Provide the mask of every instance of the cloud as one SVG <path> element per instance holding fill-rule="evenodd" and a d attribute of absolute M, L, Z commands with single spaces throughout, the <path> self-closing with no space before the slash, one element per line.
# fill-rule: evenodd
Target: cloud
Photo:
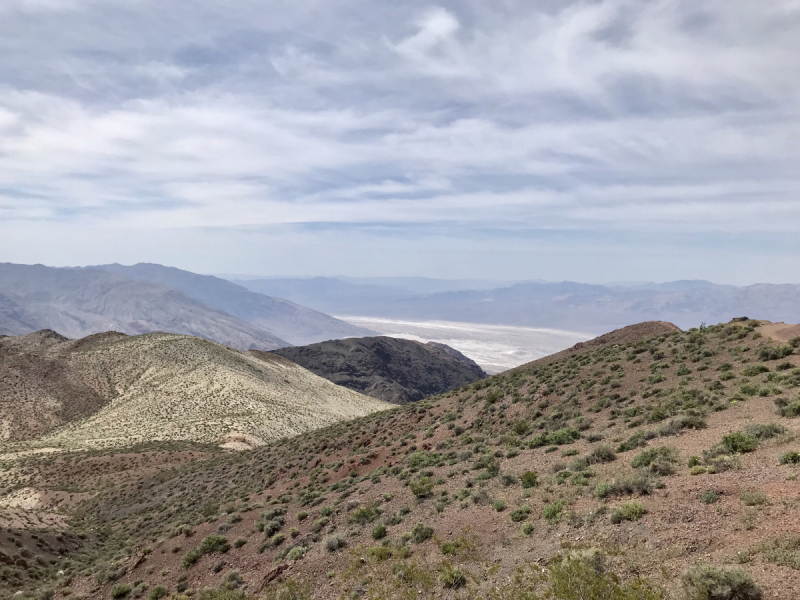
<path fill-rule="evenodd" d="M 56 223 L 66 231 L 135 229 L 144 236 L 182 229 L 187 237 L 213 227 L 236 240 L 241 229 L 331 227 L 325 238 L 336 248 L 349 246 L 334 236 L 360 231 L 379 248 L 383 242 L 375 227 L 389 227 L 431 252 L 440 251 L 442 238 L 484 239 L 485 265 L 507 261 L 497 231 L 522 240 L 549 231 L 642 242 L 620 234 L 699 235 L 704 231 L 756 240 L 764 231 L 789 236 L 799 233 L 800 156 L 800 11 L 795 0 L 762 5 L 745 0 L 617 0 L 529 3 L 408 2 L 386 5 L 350 0 L 333 5 L 315 0 L 269 7 L 254 1 L 218 5 L 186 0 L 171 6 L 146 0 L 123 4 L 46 0 L 20 0 L 4 6 L 0 40 L 0 238 L 27 231 L 38 258 L 70 256 L 62 242 L 39 240 L 44 223 Z M 399 269 L 402 259 L 375 252 L 374 268 Z M 714 255 L 709 272 L 732 272 L 737 261 Z M 308 242 L 300 233 L 282 237 L 287 253 Z M 89 262 L 101 262 L 116 251 L 112 237 Z M 347 254 L 341 253 L 335 270 L 346 272 Z M 231 272 L 241 257 L 229 250 Z"/>

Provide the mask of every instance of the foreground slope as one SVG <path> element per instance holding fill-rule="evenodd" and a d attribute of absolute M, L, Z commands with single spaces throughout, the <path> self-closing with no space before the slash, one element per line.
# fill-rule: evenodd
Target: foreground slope
<path fill-rule="evenodd" d="M 98 463 L 83 475 L 81 456 L 67 454 L 54 460 L 33 457 L 23 466 L 0 471 L 3 486 L 58 490 L 69 481 L 75 496 L 58 505 L 72 523 L 60 535 L 63 545 L 76 544 L 74 552 L 45 570 L 17 569 L 17 584 L 2 583 L 6 589 L 51 589 L 58 600 L 71 595 L 101 598 L 128 593 L 139 596 L 157 588 L 171 594 L 225 587 L 270 597 L 283 585 L 285 598 L 484 598 L 493 600 L 519 598 L 663 598 L 660 590 L 688 593 L 677 598 L 793 600 L 800 585 L 800 438 L 800 337 L 775 340 L 761 323 L 745 321 L 683 332 L 666 323 L 650 323 L 623 329 L 559 354 L 474 383 L 444 395 L 331 426 L 235 455 L 219 455 L 129 480 L 111 467 L 113 456 L 95 458 L 108 466 L 104 480 Z M 606 573 L 617 573 L 624 585 L 638 585 L 641 593 L 572 596 L 535 594 L 532 590 L 546 585 L 544 573 L 612 589 Z M 723 584 L 760 587 L 759 594 L 710 595 L 698 587 L 710 578 Z M 148 461 L 129 456 L 115 464 L 141 465 Z M 28 546 L 33 555 L 49 556 L 46 547 Z M 653 593 L 642 593 L 640 577 L 648 580 Z M 25 544 L 24 531 L 14 538 Z M 559 564 L 559 555 L 574 558 Z"/>
<path fill-rule="evenodd" d="M 235 348 L 269 350 L 290 345 L 285 340 L 265 330 L 219 310 L 200 303 L 178 290 L 163 284 L 132 280 L 122 275 L 89 269 L 52 268 L 41 265 L 22 265 L 0 262 L 0 335 L 19 335 L 42 329 L 51 329 L 73 339 L 96 333 L 113 330 L 129 334 L 136 334 L 160 331 L 198 336 L 214 340 Z"/>
<path fill-rule="evenodd" d="M 395 404 L 403 404 L 439 394 L 486 377 L 486 373 L 473 361 L 449 346 L 432 342 L 425 344 L 414 341 L 380 336 L 376 337 L 335 340 L 310 345 L 279 349 L 274 352 L 337 384 Z"/>
<path fill-rule="evenodd" d="M 362 336 L 374 333 L 364 328 L 355 326 L 323 313 L 281 298 L 277 298 L 258 293 L 226 280 L 211 276 L 198 274 L 156 264 L 141 263 L 130 266 L 115 264 L 95 266 L 91 268 L 123 275 L 132 279 L 168 285 L 182 292 L 192 299 L 219 310 L 266 330 L 290 343 L 299 345 L 352 336 Z"/>
<path fill-rule="evenodd" d="M 68 448 L 128 446 L 132 444 L 162 440 L 256 445 L 386 408 L 386 404 L 335 385 L 278 356 L 246 354 L 200 338 L 167 334 L 147 334 L 139 336 L 101 334 L 73 342 L 47 331 L 18 338 L 0 339 L 0 358 L 3 422 L 7 424 L 7 439 L 32 437 L 47 429 L 52 431 L 35 439 L 35 446 Z"/>

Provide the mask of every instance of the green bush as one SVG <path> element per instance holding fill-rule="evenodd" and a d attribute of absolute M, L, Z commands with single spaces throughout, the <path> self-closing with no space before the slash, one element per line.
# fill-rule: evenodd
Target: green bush
<path fill-rule="evenodd" d="M 674 466 L 678 461 L 678 454 L 676 449 L 672 447 L 660 447 L 656 448 L 650 448 L 636 455 L 630 465 L 635 468 L 648 468 L 653 472 L 660 475 L 668 475 L 674 473 Z"/>
<path fill-rule="evenodd" d="M 705 504 L 711 504 L 716 503 L 719 499 L 719 494 L 710 490 L 708 490 L 702 493 L 699 500 Z"/>
<path fill-rule="evenodd" d="M 800 463 L 800 452 L 792 451 L 788 451 L 779 456 L 779 460 L 780 464 L 796 464 Z"/>
<path fill-rule="evenodd" d="M 434 484 L 430 477 L 425 476 L 411 482 L 409 485 L 411 492 L 418 498 L 425 498 L 431 495 L 434 485 Z"/>
<path fill-rule="evenodd" d="M 412 540 L 416 543 L 422 543 L 430 539 L 433 535 L 433 529 L 420 523 L 418 523 L 411 531 Z"/>
<path fill-rule="evenodd" d="M 124 598 L 131 592 L 132 588 L 131 584 L 125 583 L 118 583 L 113 586 L 111 592 L 111 597 L 114 599 Z"/>
<path fill-rule="evenodd" d="M 210 589 L 201 591 L 196 597 L 197 600 L 246 600 L 246 594 L 240 590 L 228 590 L 220 589 L 216 590 Z M 185 598 L 185 596 L 178 596 L 181 597 Z"/>
<path fill-rule="evenodd" d="M 601 445 L 594 450 L 589 456 L 591 463 L 606 463 L 614 461 L 616 459 L 616 455 L 613 449 L 606 445 Z"/>
<path fill-rule="evenodd" d="M 445 560 L 439 567 L 440 574 L 439 576 L 439 580 L 443 587 L 450 589 L 456 589 L 465 586 L 467 583 L 467 578 L 463 571 L 462 571 Z"/>
<path fill-rule="evenodd" d="M 634 501 L 623 504 L 613 510 L 611 516 L 612 523 L 617 524 L 624 520 L 631 521 L 636 521 L 648 512 L 643 504 Z"/>
<path fill-rule="evenodd" d="M 166 587 L 162 585 L 155 585 L 148 594 L 148 600 L 159 600 L 167 595 L 168 591 Z"/>
<path fill-rule="evenodd" d="M 724 568 L 698 564 L 691 568 L 683 577 L 683 584 L 687 597 L 691 600 L 762 600 L 762 593 L 750 576 L 740 569 L 736 568 Z"/>
<path fill-rule="evenodd" d="M 357 510 L 349 517 L 349 521 L 357 524 L 364 525 L 377 519 L 381 513 L 373 504 L 369 504 Z"/>
<path fill-rule="evenodd" d="M 722 437 L 721 446 L 730 453 L 746 453 L 754 451 L 758 445 L 758 438 L 752 435 L 738 431 L 730 433 Z"/>
<path fill-rule="evenodd" d="M 796 535 L 785 534 L 765 541 L 761 544 L 760 549 L 766 560 L 780 566 L 785 566 L 796 570 L 800 570 L 800 536 Z"/>
<path fill-rule="evenodd" d="M 786 432 L 786 428 L 781 425 L 772 423 L 773 424 L 757 424 L 749 425 L 744 428 L 744 433 L 752 436 L 760 440 L 772 438 Z"/>
<path fill-rule="evenodd" d="M 561 445 L 570 444 L 579 439 L 581 436 L 580 432 L 576 429 L 571 427 L 567 427 L 555 431 L 547 435 L 547 444 L 554 445 Z"/>
<path fill-rule="evenodd" d="M 784 346 L 767 346 L 759 348 L 756 354 L 760 360 L 765 361 L 778 360 L 790 355 L 794 352 L 794 347 L 791 345 L 786 345 Z"/>
<path fill-rule="evenodd" d="M 792 418 L 800 416 L 800 398 L 792 401 L 786 401 L 780 398 L 775 400 L 778 407 L 778 414 L 783 417 Z"/>
<path fill-rule="evenodd" d="M 288 551 L 286 558 L 289 560 L 296 561 L 302 559 L 306 552 L 306 548 L 302 546 L 297 546 Z"/>
<path fill-rule="evenodd" d="M 527 489 L 533 487 L 537 484 L 538 473 L 534 471 L 526 471 L 519 477 L 522 487 Z"/>
<path fill-rule="evenodd" d="M 760 374 L 769 372 L 770 370 L 767 366 L 759 364 L 760 365 L 752 365 L 745 367 L 742 372 L 742 376 L 751 377 L 756 376 Z"/>
<path fill-rule="evenodd" d="M 767 505 L 769 502 L 768 498 L 764 492 L 759 490 L 750 491 L 746 490 L 740 493 L 740 500 L 747 506 L 760 506 Z"/>
<path fill-rule="evenodd" d="M 379 540 L 385 538 L 387 534 L 387 530 L 385 526 L 380 524 L 373 528 L 372 533 L 372 539 Z"/>
<path fill-rule="evenodd" d="M 230 545 L 225 537 L 220 535 L 212 534 L 205 538 L 198 547 L 191 550 L 183 557 L 182 563 L 185 568 L 192 567 L 204 554 L 221 553 L 225 553 L 230 549 Z"/>
<path fill-rule="evenodd" d="M 530 509 L 528 505 L 522 505 L 510 513 L 510 517 L 513 522 L 520 522 L 528 518 L 530 513 Z"/>
<path fill-rule="evenodd" d="M 559 521 L 562 515 L 565 504 L 563 501 L 555 501 L 546 505 L 543 510 L 543 516 L 548 523 L 555 524 Z"/>
<path fill-rule="evenodd" d="M 519 567 L 510 582 L 488 592 L 486 598 L 490 600 L 536 600 L 540 599 L 563 600 L 665 600 L 665 595 L 663 591 L 641 579 L 631 579 L 624 582 L 606 567 L 604 557 L 595 551 L 591 550 L 555 558 L 543 573 L 539 566 Z"/>
<path fill-rule="evenodd" d="M 492 505 L 496 512 L 501 512 L 505 510 L 506 506 L 506 502 L 502 499 L 498 499 L 493 502 Z"/>

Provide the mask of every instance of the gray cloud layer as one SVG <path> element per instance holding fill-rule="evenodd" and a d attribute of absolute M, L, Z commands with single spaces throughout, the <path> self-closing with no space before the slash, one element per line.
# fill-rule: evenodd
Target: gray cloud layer
<path fill-rule="evenodd" d="M 693 276 L 732 280 L 799 280 L 800 180 L 800 1 L 757 3 L 750 0 L 535 2 L 270 2 L 7 0 L 0 4 L 0 236 L 0 250 L 9 260 L 66 263 L 149 259 L 204 270 L 271 272 L 413 272 L 431 275 L 575 278 L 647 278 L 642 271 L 660 265 L 650 278 Z M 738 271 L 749 257 L 771 265 L 744 276 Z"/>

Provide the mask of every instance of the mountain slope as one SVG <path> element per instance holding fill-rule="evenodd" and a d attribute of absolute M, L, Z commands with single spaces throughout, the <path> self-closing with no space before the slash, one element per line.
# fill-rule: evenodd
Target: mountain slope
<path fill-rule="evenodd" d="M 154 264 L 141 263 L 131 266 L 115 264 L 95 266 L 89 268 L 120 274 L 132 279 L 168 285 L 179 290 L 192 299 L 227 313 L 268 331 L 292 344 L 302 345 L 332 339 L 367 335 L 375 332 L 350 324 L 325 314 L 280 298 L 276 298 L 257 293 L 229 281 L 212 276 L 200 275 L 175 268 Z"/>
<path fill-rule="evenodd" d="M 41 329 L 52 329 L 70 338 L 78 338 L 95 333 L 112 330 L 133 334 L 161 331 L 205 337 L 236 348 L 270 350 L 291 344 L 267 331 L 221 311 L 204 305 L 173 288 L 162 284 L 132 280 L 122 275 L 89 269 L 52 268 L 41 265 L 20 265 L 1 263 L 0 271 L 0 333 L 18 335 Z"/>
<path fill-rule="evenodd" d="M 476 363 L 457 351 L 443 344 L 433 343 L 424 344 L 414 341 L 385 337 L 370 337 L 335 340 L 316 344 L 280 349 L 274 352 L 335 383 L 394 404 L 402 404 L 438 394 L 485 377 L 485 373 Z"/>
<path fill-rule="evenodd" d="M 746 321 L 681 332 L 665 323 L 636 326 L 431 399 L 345 422 L 234 456 L 219 456 L 110 487 L 74 507 L 74 528 L 64 532 L 105 532 L 82 543 L 87 553 L 67 567 L 71 594 L 108 599 L 114 585 L 162 585 L 169 591 L 237 586 L 253 597 L 263 594 L 320 600 L 342 598 L 533 598 L 542 574 L 557 573 L 559 565 L 582 567 L 565 574 L 577 584 L 602 575 L 617 572 L 622 584 L 649 585 L 679 594 L 683 575 L 701 563 L 724 580 L 753 581 L 769 600 L 794 600 L 800 581 L 796 519 L 800 489 L 796 466 L 778 456 L 795 456 L 800 428 L 800 355 L 761 334 L 760 324 Z M 47 485 L 56 486 L 64 475 L 42 458 Z M 658 594 L 610 594 L 590 597 L 663 598 Z"/>
<path fill-rule="evenodd" d="M 215 443 L 242 442 L 250 446 L 383 409 L 388 405 L 333 384 L 278 356 L 245 354 L 201 338 L 160 333 L 131 336 L 104 333 L 79 340 L 68 340 L 51 332 L 40 332 L 17 338 L 0 339 L 1 422 L 7 423 L 8 440 L 36 438 L 34 446 L 71 448 L 116 447 L 161 440 Z"/>

